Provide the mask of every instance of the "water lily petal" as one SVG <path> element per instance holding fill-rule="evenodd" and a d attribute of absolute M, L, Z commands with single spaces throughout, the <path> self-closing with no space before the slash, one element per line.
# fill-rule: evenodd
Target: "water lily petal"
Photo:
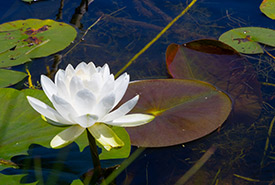
<path fill-rule="evenodd" d="M 100 123 L 97 123 L 92 126 L 88 128 L 89 131 L 98 142 L 108 151 L 109 151 L 113 148 L 116 148 L 124 146 L 124 145 L 123 141 L 119 138 L 111 128 L 104 124 Z"/>
<path fill-rule="evenodd" d="M 72 106 L 72 105 L 62 98 L 55 95 L 53 95 L 53 102 L 52 100 L 53 105 L 58 113 L 64 118 L 68 120 L 72 120 L 73 122 L 72 117 L 77 117 L 78 114 L 76 112 Z"/>
<path fill-rule="evenodd" d="M 90 127 L 96 123 L 98 119 L 98 116 L 96 115 L 87 114 L 85 115 L 84 115 L 77 117 L 74 118 L 75 122 L 79 124 L 81 127 L 86 128 Z"/>
<path fill-rule="evenodd" d="M 120 100 L 121 100 L 125 93 L 127 89 L 129 82 L 130 78 L 128 74 L 126 73 L 123 74 L 115 80 L 115 85 L 114 92 L 116 93 L 116 97 L 114 105 L 115 107 Z"/>
<path fill-rule="evenodd" d="M 110 74 L 110 70 L 108 64 L 104 64 L 104 65 L 101 70 L 101 72 L 103 79 L 107 79 L 108 78 Z"/>
<path fill-rule="evenodd" d="M 75 74 L 75 72 L 73 66 L 70 64 L 66 67 L 65 72 L 65 81 L 64 82 L 67 88 L 68 90 L 69 88 L 70 82 L 72 78 Z"/>
<path fill-rule="evenodd" d="M 79 114 L 80 115 L 87 114 L 91 114 L 93 110 L 93 108 L 96 103 L 96 97 L 92 92 L 87 89 L 83 89 L 83 90 L 78 91 L 75 96 L 74 101 L 74 107 L 76 107 L 75 109 Z"/>
<path fill-rule="evenodd" d="M 97 68 L 96 66 L 97 73 L 100 73 L 102 68 L 100 67 L 102 66 L 98 66 Z"/>
<path fill-rule="evenodd" d="M 71 143 L 82 134 L 85 130 L 85 128 L 83 128 L 77 125 L 76 125 L 68 128 L 57 134 L 52 140 L 50 144 L 51 147 L 54 148 L 61 148 Z"/>
<path fill-rule="evenodd" d="M 80 69 L 76 71 L 76 75 L 80 78 L 82 79 L 80 80 L 87 80 L 88 79 L 88 75 L 86 74 L 86 70 L 82 69 Z"/>
<path fill-rule="evenodd" d="M 52 98 L 52 95 L 57 93 L 57 88 L 55 84 L 53 83 L 51 79 L 44 75 L 41 75 L 41 82 L 42 88 L 46 95 L 49 99 L 51 102 Z"/>
<path fill-rule="evenodd" d="M 83 89 L 84 89 L 83 83 L 81 79 L 77 76 L 73 76 L 73 77 L 70 82 L 69 86 L 70 96 L 71 98 L 75 97 L 75 94 L 79 91 Z"/>
<path fill-rule="evenodd" d="M 103 118 L 103 116 L 105 116 L 112 108 L 115 101 L 115 95 L 114 93 L 110 93 L 110 94 L 104 97 L 100 100 L 96 106 L 96 109 L 93 110 L 94 114 L 98 115 L 99 119 Z"/>
<path fill-rule="evenodd" d="M 102 99 L 100 98 L 107 96 L 105 95 L 109 94 L 114 91 L 114 86 L 115 84 L 114 77 L 113 75 L 109 75 L 107 79 L 105 79 L 105 82 L 102 87 L 99 93 L 98 99 Z"/>
<path fill-rule="evenodd" d="M 91 75 L 97 72 L 96 67 L 93 62 L 89 62 L 87 68 L 87 69 L 89 72 L 90 77 Z"/>
<path fill-rule="evenodd" d="M 61 127 L 67 127 L 72 125 L 70 124 L 65 124 L 58 122 L 56 122 L 42 115 L 41 114 L 41 118 L 48 123 L 54 126 Z"/>
<path fill-rule="evenodd" d="M 99 93 L 100 90 L 103 84 L 102 85 L 103 81 L 101 75 L 98 73 L 94 73 L 91 77 L 91 79 L 89 81 L 85 82 L 85 87 L 92 91 L 94 93 Z"/>
<path fill-rule="evenodd" d="M 146 114 L 142 114 L 136 113 L 138 114 L 129 114 L 119 118 L 105 123 L 110 125 L 122 127 L 133 127 L 142 125 L 147 123 L 151 121 L 155 118 L 155 116 Z"/>
<path fill-rule="evenodd" d="M 87 64 L 84 62 L 82 62 L 78 64 L 75 69 L 76 73 L 78 70 L 82 70 L 85 71 L 87 67 Z"/>
<path fill-rule="evenodd" d="M 98 93 L 97 85 L 98 85 L 96 81 L 97 80 L 91 81 L 87 80 L 83 80 L 83 84 L 84 88 L 88 89 L 90 91 L 95 95 Z"/>
<path fill-rule="evenodd" d="M 35 98 L 28 96 L 27 97 L 28 101 L 33 108 L 39 113 L 49 119 L 59 123 L 62 124 L 72 125 L 73 123 L 65 119 L 55 110 L 46 104 L 39 100 Z"/>
<path fill-rule="evenodd" d="M 102 122 L 106 122 L 111 121 L 115 119 L 119 118 L 125 115 L 133 109 L 133 108 L 136 104 L 139 98 L 139 95 L 138 95 L 133 98 L 129 100 L 122 105 L 118 108 L 105 116 L 102 121 Z"/>
<path fill-rule="evenodd" d="M 55 76 L 55 80 L 54 81 L 56 85 L 57 81 L 58 77 L 61 81 L 65 80 L 65 71 L 63 69 L 59 69 L 56 74 Z"/>
<path fill-rule="evenodd" d="M 57 89 L 57 96 L 63 97 L 65 99 L 69 99 L 68 88 L 66 85 L 65 80 L 65 71 L 63 70 L 58 70 L 58 71 L 55 77 L 55 82 Z"/>
<path fill-rule="evenodd" d="M 71 78 L 75 73 L 73 66 L 70 64 L 66 67 L 65 72 L 65 77 L 67 78 Z"/>

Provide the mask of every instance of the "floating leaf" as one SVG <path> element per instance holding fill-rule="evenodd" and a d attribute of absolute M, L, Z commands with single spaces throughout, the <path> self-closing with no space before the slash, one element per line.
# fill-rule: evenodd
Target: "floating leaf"
<path fill-rule="evenodd" d="M 126 129 L 130 136 L 132 144 L 135 145 L 145 147 L 159 147 L 179 144 L 191 141 L 202 137 L 210 133 L 222 125 L 231 111 L 231 101 L 228 96 L 211 85 L 207 83 L 195 80 L 167 79 L 161 79 L 157 80 L 144 80 L 131 83 L 123 99 L 125 101 L 139 93 L 140 98 L 136 106 L 131 112 L 152 114 L 156 116 L 153 121 L 142 126 L 129 128 Z"/>
<path fill-rule="evenodd" d="M 249 122 L 254 121 L 260 114 L 262 102 L 261 96 L 260 83 L 258 82 L 256 73 L 252 65 L 243 57 L 239 53 L 229 46 L 219 41 L 206 39 L 204 40 L 193 41 L 182 45 L 172 44 L 167 48 L 166 57 L 167 66 L 170 74 L 175 78 L 188 79 L 195 79 L 205 81 L 215 85 L 217 87 L 230 94 L 233 100 L 233 114 L 235 120 Z"/>
<path fill-rule="evenodd" d="M 28 19 L 26 20 L 21 20 L 5 23 L 0 25 L 0 39 L 1 43 L 0 50 L 0 67 L 15 66 L 26 62 L 31 61 L 31 58 L 35 58 L 47 56 L 62 50 L 68 46 L 75 38 L 77 33 L 75 29 L 71 26 L 65 23 L 55 21 L 51 20 Z"/>
<path fill-rule="evenodd" d="M 82 181 L 79 179 L 78 180 L 74 180 L 71 184 L 72 185 L 84 185 Z"/>
<path fill-rule="evenodd" d="M 70 185 L 75 179 L 80 179 L 82 175 L 93 169 L 92 159 L 89 146 L 84 149 L 81 153 L 77 144 L 73 143 L 61 149 L 56 149 L 46 148 L 40 145 L 34 144 L 30 145 L 26 155 L 18 155 L 11 158 L 12 162 L 19 165 L 19 169 L 12 168 L 8 168 L 0 171 L 0 179 L 3 174 L 7 175 L 11 178 L 18 174 L 25 174 L 25 176 L 21 179 L 21 183 L 30 183 L 38 181 L 38 184 L 55 184 Z M 102 160 L 101 163 L 102 168 L 107 168 L 115 166 L 121 163 L 123 161 L 120 159 L 116 159 L 114 160 Z M 97 152 L 101 153 L 100 148 Z"/>
<path fill-rule="evenodd" d="M 43 144 L 45 146 L 49 146 L 50 139 L 63 129 L 55 127 L 49 125 L 40 118 L 39 114 L 34 111 L 28 104 L 25 93 L 14 89 L 6 88 L 0 88 L 0 100 L 1 104 L 0 111 L 0 130 L 1 134 L 0 141 L 0 148 L 1 158 L 8 160 L 13 156 L 17 154 L 25 153 L 31 143 Z M 32 90 L 31 89 L 31 94 L 35 94 L 39 98 L 45 97 L 44 92 L 37 90 Z M 25 92 L 30 91 L 30 90 L 26 90 Z"/>
<path fill-rule="evenodd" d="M 26 73 L 20 72 L 9 70 L 4 69 L 0 69 L 0 88 L 2 87 L 6 87 L 17 83 L 18 82 L 19 82 L 27 76 Z"/>
<path fill-rule="evenodd" d="M 20 174 L 16 175 L 5 175 L 0 173 L 1 184 L 2 183 L 4 185 L 17 185 L 21 184 L 20 181 L 25 175 Z M 34 183 L 24 183 L 24 185 L 37 185 L 37 182 L 32 182 Z"/>
<path fill-rule="evenodd" d="M 272 19 L 275 19 L 275 0 L 263 0 L 260 6 L 260 8 L 261 12 L 265 14 L 268 17 Z"/>
<path fill-rule="evenodd" d="M 219 40 L 227 44 L 232 47 L 239 52 L 247 54 L 251 54 L 264 53 L 264 52 L 259 43 L 261 43 L 270 46 L 275 47 L 275 30 L 265 28 L 257 27 L 244 27 L 240 28 L 234 29 L 228 31 L 224 33 L 220 36 Z"/>
<path fill-rule="evenodd" d="M 50 105 L 50 103 L 43 91 L 39 90 L 33 90 L 29 89 L 20 91 L 14 89 L 4 88 L 0 88 L 0 100 L 1 104 L 0 109 L 0 131 L 1 135 L 0 140 L 0 158 L 8 160 L 13 156 L 19 154 L 26 153 L 28 146 L 32 143 L 39 144 L 48 147 L 51 140 L 57 133 L 61 132 L 64 128 L 52 126 L 42 120 L 41 116 L 34 110 L 32 108 L 27 101 L 26 97 L 27 95 L 32 96 Z M 100 156 L 101 159 L 116 158 L 128 158 L 130 151 L 130 144 L 129 137 L 126 131 L 122 128 L 113 128 L 114 130 L 124 142 L 125 146 L 119 149 L 113 150 L 110 157 L 107 153 L 102 153 L 103 158 Z M 81 150 L 88 145 L 87 138 L 86 134 L 82 134 L 76 141 L 79 146 Z"/>

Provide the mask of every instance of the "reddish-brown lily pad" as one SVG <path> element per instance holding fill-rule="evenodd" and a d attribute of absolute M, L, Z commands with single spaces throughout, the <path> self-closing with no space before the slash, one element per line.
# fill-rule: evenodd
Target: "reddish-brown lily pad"
<path fill-rule="evenodd" d="M 261 96 L 260 83 L 258 82 L 256 73 L 252 65 L 243 57 L 239 53 L 229 46 L 219 41 L 205 39 L 190 42 L 182 45 L 172 44 L 167 48 L 166 57 L 167 67 L 170 73 L 173 78 L 188 79 L 195 79 L 205 81 L 210 83 L 230 94 L 233 100 L 233 115 L 234 120 L 241 121 L 250 122 L 254 120 L 258 117 L 261 110 L 262 101 Z"/>
<path fill-rule="evenodd" d="M 159 79 L 155 80 L 145 80 L 133 82 L 130 85 L 124 97 L 123 101 L 125 101 L 139 93 L 140 98 L 132 113 L 144 113 L 151 114 L 156 116 L 153 121 L 142 126 L 129 128 L 126 129 L 130 136 L 131 142 L 133 145 L 145 147 L 159 147 L 175 145 L 191 141 L 202 137 L 212 132 L 222 125 L 222 124 L 227 118 L 231 110 L 231 99 L 224 93 L 218 90 L 210 84 L 195 80 L 169 79 Z"/>

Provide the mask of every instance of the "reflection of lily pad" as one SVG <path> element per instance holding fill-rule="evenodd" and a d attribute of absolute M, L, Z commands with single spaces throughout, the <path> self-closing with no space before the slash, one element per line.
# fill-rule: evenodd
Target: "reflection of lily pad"
<path fill-rule="evenodd" d="M 26 74 L 22 72 L 12 71 L 13 70 L 0 69 L 0 88 L 3 87 L 5 87 L 15 84 L 23 79 L 27 76 Z"/>
<path fill-rule="evenodd" d="M 55 21 L 51 20 L 28 19 L 26 20 L 21 20 L 5 23 L 0 25 L 0 39 L 1 43 L 0 50 L 0 67 L 4 67 L 18 65 L 29 61 L 33 58 L 44 57 L 62 50 L 68 46 L 75 38 L 77 33 L 75 29 L 71 26 L 65 23 Z"/>
<path fill-rule="evenodd" d="M 134 82 L 130 84 L 125 96 L 124 101 L 132 97 L 136 94 L 140 94 L 140 98 L 136 106 L 132 111 L 133 112 L 147 113 L 155 115 L 156 117 L 153 121 L 144 125 L 138 127 L 126 128 L 129 134 L 133 145 L 148 147 L 157 147 L 174 145 L 194 140 L 204 136 L 210 133 L 222 125 L 231 111 L 231 101 L 228 96 L 211 85 L 204 82 L 193 80 L 169 79 L 164 79 L 160 80 L 145 80 Z"/>
<path fill-rule="evenodd" d="M 27 95 L 35 97 L 46 103 L 50 105 L 50 103 L 43 91 L 39 90 L 33 90 L 29 89 L 20 91 L 14 89 L 4 88 L 0 88 L 0 100 L 1 104 L 0 109 L 0 131 L 1 135 L 0 140 L 0 158 L 7 160 L 9 160 L 12 156 L 24 153 L 26 153 L 28 146 L 33 143 L 39 144 L 48 147 L 51 140 L 57 133 L 62 131 L 65 128 L 51 126 L 47 123 L 43 121 L 39 114 L 35 111 L 32 108 L 27 101 L 26 97 Z M 120 137 L 124 142 L 125 146 L 120 149 L 113 150 L 110 154 L 103 150 L 101 159 L 116 158 L 128 158 L 130 151 L 130 144 L 129 137 L 127 133 L 124 128 L 113 127 L 113 129 Z M 86 134 L 82 134 L 76 141 L 79 146 L 81 150 L 88 145 L 87 138 Z"/>
<path fill-rule="evenodd" d="M 275 19 L 275 0 L 263 0 L 260 6 L 260 10 L 268 17 L 272 19 Z"/>
<path fill-rule="evenodd" d="M 264 53 L 264 52 L 259 43 L 261 43 L 270 46 L 275 47 L 275 30 L 265 28 L 255 27 L 244 27 L 240 28 L 234 29 L 228 31 L 224 33 L 220 36 L 219 40 L 227 44 L 232 47 L 239 52 L 247 54 L 251 54 Z"/>
<path fill-rule="evenodd" d="M 219 41 L 206 39 L 204 40 L 193 41 L 182 45 L 172 44 L 167 48 L 166 57 L 167 66 L 170 74 L 175 78 L 186 79 L 195 79 L 205 81 L 210 83 L 230 94 L 234 102 L 233 109 L 233 115 L 235 120 L 249 122 L 255 120 L 260 114 L 262 102 L 261 101 L 261 96 L 260 83 L 258 82 L 256 73 L 252 65 L 243 57 L 239 53 L 229 46 Z"/>

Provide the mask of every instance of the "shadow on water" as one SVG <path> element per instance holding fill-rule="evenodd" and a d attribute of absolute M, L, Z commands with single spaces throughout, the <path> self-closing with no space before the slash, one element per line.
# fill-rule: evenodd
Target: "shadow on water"
<path fill-rule="evenodd" d="M 0 173 L 7 175 L 12 175 L 27 174 L 19 181 L 24 184 L 27 183 L 32 183 L 38 181 L 38 184 L 45 185 L 52 185 L 56 184 L 69 185 L 76 179 L 83 179 L 85 173 L 92 170 L 93 168 L 92 160 L 89 147 L 86 147 L 81 153 L 78 146 L 79 145 L 73 143 L 61 149 L 53 149 L 44 147 L 40 145 L 34 144 L 30 144 L 28 152 L 27 150 L 28 155 L 20 155 L 12 157 L 11 160 L 13 163 L 17 165 L 17 168 L 7 168 L 1 171 Z M 121 163 L 123 159 L 115 159 L 111 160 L 102 160 L 101 162 L 102 168 L 107 168 L 115 166 Z M 98 148 L 98 152 L 101 153 L 100 148 Z"/>

